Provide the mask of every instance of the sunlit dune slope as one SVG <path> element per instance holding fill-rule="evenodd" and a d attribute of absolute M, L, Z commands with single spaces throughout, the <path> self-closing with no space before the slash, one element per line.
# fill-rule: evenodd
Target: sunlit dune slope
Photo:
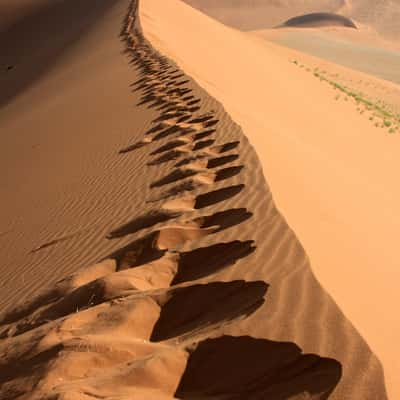
<path fill-rule="evenodd" d="M 153 0 L 142 0 L 141 16 L 145 34 L 156 47 L 175 60 L 211 94 L 223 103 L 227 110 L 242 127 L 257 151 L 278 205 L 292 227 L 298 235 L 310 257 L 315 274 L 367 340 L 383 362 L 390 395 L 394 398 L 400 394 L 400 388 L 396 380 L 399 363 L 399 351 L 397 340 L 400 333 L 400 321 L 394 305 L 400 303 L 400 296 L 397 288 L 398 268 L 397 238 L 400 232 L 398 173 L 400 161 L 398 146 L 399 137 L 374 128 L 366 116 L 358 113 L 352 104 L 335 101 L 333 89 L 291 63 L 282 49 L 222 25 L 181 2 L 170 0 L 168 4 Z"/>
<path fill-rule="evenodd" d="M 311 13 L 293 17 L 281 24 L 281 26 L 285 27 L 307 27 L 330 26 L 342 26 L 352 28 L 357 28 L 353 21 L 350 19 L 337 14 L 331 13 L 324 13 Z"/>
<path fill-rule="evenodd" d="M 44 285 L 43 275 L 50 284 L 99 256 L 99 242 L 104 241 L 104 224 L 115 222 L 132 202 L 136 193 L 143 191 L 143 187 L 128 184 L 143 173 L 140 166 L 133 168 L 124 160 L 117 157 L 118 150 L 128 144 L 139 130 L 147 126 L 152 115 L 150 111 L 137 109 L 138 96 L 128 86 L 137 77 L 127 58 L 119 35 L 129 4 L 129 0 L 98 0 L 94 8 L 92 3 L 78 0 L 31 2 L 35 18 L 18 16 L 15 24 L 0 36 L 0 88 L 1 179 L 0 237 L 2 251 L 0 308 L 4 307 L 29 297 Z M 29 254 L 31 250 L 42 244 L 61 237 L 70 237 L 69 241 L 47 253 Z M 109 251 L 111 246 L 106 241 L 104 252 Z"/>

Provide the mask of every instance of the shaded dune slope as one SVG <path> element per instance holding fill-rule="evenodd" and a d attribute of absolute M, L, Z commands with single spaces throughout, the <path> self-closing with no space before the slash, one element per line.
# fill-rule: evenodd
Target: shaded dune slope
<path fill-rule="evenodd" d="M 77 0 L 67 1 L 61 0 L 47 1 L 43 0 L 34 6 L 30 3 L 32 10 L 25 15 L 21 10 L 13 24 L 4 24 L 5 28 L 0 36 L 0 46 L 2 50 L 0 54 L 0 85 L 2 89 L 0 95 L 0 108 L 25 90 L 54 66 L 68 49 L 90 30 L 93 25 L 100 19 L 104 17 L 117 2 L 117 0 L 99 0 L 94 8 L 90 2 L 82 2 Z M 74 20 L 74 28 L 58 31 L 59 26 L 68 26 Z M 58 34 L 54 35 L 57 30 Z"/>
<path fill-rule="evenodd" d="M 340 26 L 353 28 L 358 29 L 352 20 L 344 16 L 332 13 L 311 13 L 293 17 L 286 21 L 278 27 L 310 27 L 333 26 Z"/>
<path fill-rule="evenodd" d="M 143 168 L 145 184 L 135 198 L 137 205 L 107 226 L 103 242 L 93 249 L 93 265 L 79 270 L 34 297 L 4 311 L 0 317 L 0 399 L 121 399 L 213 399 L 217 398 L 238 399 L 386 399 L 380 364 L 362 339 L 313 277 L 304 250 L 276 208 L 256 155 L 238 126 L 230 118 L 219 103 L 210 97 L 168 59 L 156 52 L 143 36 L 137 16 L 138 2 L 132 1 L 120 35 L 136 77 L 130 88 L 139 98 L 136 107 L 151 110 L 152 119 L 146 128 L 135 134 L 130 143 L 115 152 L 114 157 L 125 159 L 132 169 Z M 68 237 L 47 241 L 36 247 L 34 254 L 42 254 L 60 246 L 66 251 L 79 251 L 79 247 L 67 248 Z"/>

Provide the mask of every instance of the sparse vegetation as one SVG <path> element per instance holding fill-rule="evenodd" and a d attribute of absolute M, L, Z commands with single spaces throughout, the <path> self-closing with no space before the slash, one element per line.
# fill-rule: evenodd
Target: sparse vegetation
<path fill-rule="evenodd" d="M 373 101 L 367 98 L 367 96 L 363 93 L 355 91 L 340 83 L 329 78 L 329 74 L 324 70 L 321 71 L 319 68 L 315 67 L 312 72 L 315 77 L 331 85 L 335 90 L 339 90 L 344 93 L 344 100 L 347 101 L 352 98 L 357 105 L 357 110 L 361 115 L 365 113 L 366 110 L 373 113 L 368 119 L 373 122 L 375 118 L 379 118 L 381 122 L 375 122 L 375 127 L 390 128 L 389 133 L 396 133 L 400 125 L 400 113 L 395 113 L 390 110 L 390 106 L 380 99 Z M 342 96 L 336 95 L 334 100 L 339 100 Z M 294 59 L 293 63 L 299 65 L 298 61 Z M 331 76 L 340 77 L 337 73 Z M 307 67 L 306 70 L 311 72 L 311 69 Z M 304 68 L 303 63 L 299 67 Z M 366 86 L 370 82 L 365 82 Z"/>
<path fill-rule="evenodd" d="M 392 124 L 392 122 L 388 120 L 384 120 L 384 124 L 386 127 L 390 127 Z"/>

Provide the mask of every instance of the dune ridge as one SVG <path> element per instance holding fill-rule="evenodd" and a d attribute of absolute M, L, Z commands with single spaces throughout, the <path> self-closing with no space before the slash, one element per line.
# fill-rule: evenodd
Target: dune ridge
<path fill-rule="evenodd" d="M 132 143 L 115 152 L 115 157 L 127 159 L 132 169 L 145 165 L 144 191 L 137 196 L 146 206 L 128 210 L 121 225 L 116 221 L 107 227 L 103 243 L 112 244 L 112 252 L 93 246 L 98 263 L 76 272 L 41 294 L 3 312 L 0 318 L 0 399 L 82 399 L 205 398 L 344 399 L 386 399 L 381 366 L 366 344 L 313 277 L 305 251 L 276 208 L 255 152 L 241 131 L 218 102 L 209 96 L 170 60 L 158 53 L 143 36 L 137 17 L 137 1 L 132 1 L 121 33 L 125 49 L 136 75 L 131 89 L 140 96 L 137 107 L 153 110 L 149 126 L 134 136 Z M 46 252 L 58 245 L 68 252 L 68 240 L 63 242 L 51 241 L 37 247 L 37 253 Z"/>
<path fill-rule="evenodd" d="M 328 26 L 340 26 L 352 28 L 357 29 L 357 27 L 352 20 L 341 15 L 333 13 L 310 13 L 292 17 L 277 27 L 305 27 Z"/>

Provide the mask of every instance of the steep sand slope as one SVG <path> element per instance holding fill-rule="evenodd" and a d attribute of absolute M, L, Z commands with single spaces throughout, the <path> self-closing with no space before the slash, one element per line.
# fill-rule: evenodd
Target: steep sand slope
<path fill-rule="evenodd" d="M 98 1 L 96 9 L 88 2 L 74 1 L 48 2 L 47 6 L 36 9 L 35 19 L 23 19 L 1 36 L 1 65 L 15 64 L 14 69 L 0 73 L 0 125 L 2 154 L 0 158 L 1 184 L 0 232 L 1 250 L 1 308 L 14 304 L 16 299 L 28 298 L 46 282 L 51 284 L 66 274 L 86 265 L 99 255 L 99 244 L 105 242 L 104 255 L 113 246 L 103 239 L 111 221 L 116 222 L 138 204 L 146 183 L 135 183 L 135 178 L 144 173 L 140 164 L 133 166 L 117 156 L 119 148 L 125 146 L 149 121 L 153 112 L 134 108 L 139 96 L 130 92 L 129 83 L 137 77 L 123 53 L 125 47 L 119 36 L 129 1 Z M 44 252 L 29 253 L 35 248 L 45 243 L 62 238 L 70 238 Z"/>
<path fill-rule="evenodd" d="M 4 32 L 8 29 L 19 20 L 38 11 L 41 7 L 49 4 L 49 0 L 38 0 L 34 1 L 30 0 L 19 0 L 17 3 L 13 0 L 0 0 L 0 32 Z"/>
<path fill-rule="evenodd" d="M 259 399 L 362 399 L 381 400 L 386 398 L 381 366 L 357 332 L 315 280 L 302 247 L 274 205 L 258 159 L 250 143 L 220 105 L 171 62 L 155 52 L 144 39 L 135 19 L 135 4 L 120 1 L 92 20 L 91 28 L 59 56 L 45 74 L 38 75 L 16 96 L 11 96 L 1 113 L 8 129 L 2 139 L 7 151 L 5 164 L 14 174 L 7 184 L 2 220 L 16 222 L 3 236 L 1 279 L 6 282 L 1 293 L 0 340 L 0 399 L 90 400 L 99 398 L 118 400 L 153 398 L 162 399 L 234 398 Z M 34 159 L 27 149 L 40 137 L 40 157 Z M 31 296 L 45 282 L 49 284 L 38 296 Z M 122 44 L 117 35 L 124 20 Z M 84 261 L 97 264 L 79 270 Z M 20 183 L 25 174 L 30 181 Z M 34 197 L 28 190 L 36 189 Z"/>
<path fill-rule="evenodd" d="M 397 341 L 400 331 L 400 321 L 394 305 L 400 303 L 400 296 L 397 287 L 399 258 L 396 243 L 400 228 L 398 208 L 400 193 L 397 183 L 399 166 L 398 136 L 386 134 L 376 129 L 348 103 L 335 102 L 329 86 L 323 85 L 311 75 L 290 64 L 275 45 L 265 43 L 219 24 L 181 2 L 171 1 L 165 6 L 154 0 L 143 0 L 141 10 L 142 22 L 145 34 L 155 46 L 172 58 L 205 89 L 223 103 L 227 110 L 242 127 L 257 151 L 278 206 L 300 238 L 310 257 L 316 275 L 368 341 L 384 363 L 386 377 L 392 399 L 398 397 L 400 388 L 396 381 L 399 368 L 399 348 Z M 193 31 L 192 26 L 202 27 Z"/>

